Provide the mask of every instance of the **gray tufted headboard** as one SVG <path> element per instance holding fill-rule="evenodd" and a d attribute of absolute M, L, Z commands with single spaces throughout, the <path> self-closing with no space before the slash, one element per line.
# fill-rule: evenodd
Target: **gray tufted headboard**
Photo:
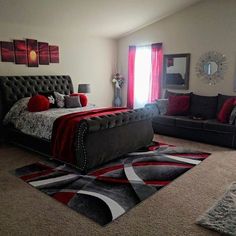
<path fill-rule="evenodd" d="M 57 76 L 0 76 L 0 125 L 4 116 L 9 110 L 14 103 L 20 99 L 26 97 L 31 96 L 40 92 L 56 91 L 65 94 L 69 94 L 73 92 L 73 87 L 72 82 L 70 76 L 64 75 Z"/>

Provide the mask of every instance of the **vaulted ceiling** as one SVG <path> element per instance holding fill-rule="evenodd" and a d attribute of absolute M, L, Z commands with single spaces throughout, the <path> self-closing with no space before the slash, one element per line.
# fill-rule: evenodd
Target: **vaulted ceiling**
<path fill-rule="evenodd" d="M 70 28 L 93 35 L 113 38 L 117 38 L 134 31 L 183 9 L 202 0 L 0 0 L 0 21 L 9 23 L 10 24 L 20 24 L 29 25 L 35 27 L 48 27 L 61 28 L 62 31 Z"/>

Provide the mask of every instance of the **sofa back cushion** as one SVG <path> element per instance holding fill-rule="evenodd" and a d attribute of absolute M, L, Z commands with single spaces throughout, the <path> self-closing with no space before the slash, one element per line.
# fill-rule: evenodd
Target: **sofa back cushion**
<path fill-rule="evenodd" d="M 219 94 L 218 95 L 218 100 L 217 111 L 217 115 L 219 113 L 223 105 L 227 99 L 232 98 L 236 98 L 236 97 L 227 95 Z"/>
<path fill-rule="evenodd" d="M 204 119 L 211 119 L 216 118 L 217 104 L 217 100 L 218 96 L 202 96 L 191 93 L 191 99 L 190 112 L 191 116 L 201 117 Z"/>
<path fill-rule="evenodd" d="M 166 115 L 185 115 L 189 114 L 190 100 L 190 96 L 169 96 L 168 103 L 167 111 Z"/>

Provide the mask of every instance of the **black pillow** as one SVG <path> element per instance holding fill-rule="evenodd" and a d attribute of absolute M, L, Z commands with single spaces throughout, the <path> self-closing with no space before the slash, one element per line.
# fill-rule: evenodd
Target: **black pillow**
<path fill-rule="evenodd" d="M 48 91 L 50 92 L 39 92 L 38 94 L 45 96 L 47 98 L 48 98 L 50 104 L 50 108 L 54 108 L 57 107 L 55 95 L 53 91 Z"/>
<path fill-rule="evenodd" d="M 168 90 L 166 90 L 165 93 L 164 98 L 167 98 L 168 100 L 169 96 L 189 96 L 193 93 L 192 92 L 186 93 L 178 93 L 172 92 Z"/>
<path fill-rule="evenodd" d="M 235 98 L 235 96 L 231 96 L 227 95 L 218 94 L 218 98 L 217 111 L 217 115 L 219 113 L 225 101 L 230 98 Z"/>
<path fill-rule="evenodd" d="M 191 101 L 190 112 L 191 116 L 198 117 L 200 117 L 204 119 L 211 119 L 216 118 L 217 102 L 217 100 L 218 96 L 202 96 L 194 94 L 191 94 Z"/>

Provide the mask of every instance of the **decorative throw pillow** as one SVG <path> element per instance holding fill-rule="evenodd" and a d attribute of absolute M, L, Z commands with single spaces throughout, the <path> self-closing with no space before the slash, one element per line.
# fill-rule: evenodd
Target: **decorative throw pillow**
<path fill-rule="evenodd" d="M 50 106 L 51 108 L 55 107 L 53 108 L 57 107 L 56 102 L 55 96 L 53 91 L 48 91 L 50 92 L 39 92 L 39 95 L 43 95 L 44 96 L 49 100 Z"/>
<path fill-rule="evenodd" d="M 212 119 L 216 118 L 217 102 L 217 97 L 219 96 L 204 96 L 193 94 L 191 94 L 191 100 L 190 113 L 192 117 L 200 117 L 203 119 Z"/>
<path fill-rule="evenodd" d="M 71 108 L 82 107 L 80 100 L 80 97 L 78 96 L 65 96 L 65 107 L 67 108 Z"/>
<path fill-rule="evenodd" d="M 167 113 L 168 101 L 168 99 L 158 99 L 157 101 L 156 99 L 156 104 L 158 108 L 160 115 L 163 115 Z"/>
<path fill-rule="evenodd" d="M 233 109 L 236 104 L 235 103 L 235 98 L 230 98 L 226 100 L 223 105 L 220 111 L 217 116 L 217 120 L 222 123 L 228 123 L 229 121 L 230 115 Z"/>
<path fill-rule="evenodd" d="M 236 97 L 227 95 L 219 94 L 218 95 L 218 100 L 217 111 L 217 115 L 219 113 L 225 101 L 230 98 L 236 98 Z"/>
<path fill-rule="evenodd" d="M 169 96 L 169 98 L 167 110 L 167 115 L 187 115 L 189 113 L 190 101 L 190 96 Z"/>
<path fill-rule="evenodd" d="M 28 110 L 31 112 L 38 112 L 48 110 L 50 106 L 49 101 L 45 96 L 41 95 L 36 95 L 32 97 L 31 97 L 28 103 Z"/>
<path fill-rule="evenodd" d="M 236 117 L 236 106 L 235 106 L 232 111 L 230 115 L 229 122 L 229 124 L 233 125 L 234 123 L 235 125 Z"/>
<path fill-rule="evenodd" d="M 80 100 L 82 107 L 87 106 L 87 102 L 88 102 L 87 96 L 85 94 L 77 93 L 72 93 L 74 94 L 70 94 L 70 96 L 79 96 L 80 98 Z"/>
<path fill-rule="evenodd" d="M 55 100 L 56 100 L 56 104 L 58 108 L 62 108 L 65 107 L 65 95 L 63 94 L 57 93 L 59 92 L 54 92 Z"/>

